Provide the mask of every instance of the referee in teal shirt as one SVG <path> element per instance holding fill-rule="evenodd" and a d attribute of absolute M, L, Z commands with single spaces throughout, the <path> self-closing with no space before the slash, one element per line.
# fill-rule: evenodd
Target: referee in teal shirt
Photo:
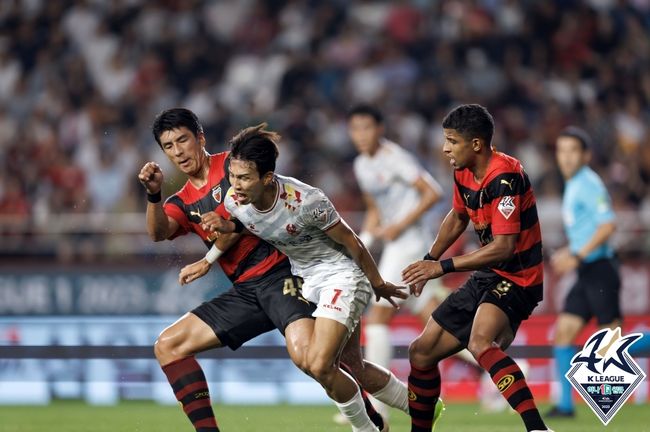
<path fill-rule="evenodd" d="M 601 179 L 588 165 L 590 158 L 590 139 L 586 132 L 576 127 L 569 127 L 561 132 L 556 142 L 556 157 L 561 172 L 566 182 L 563 196 L 562 211 L 563 221 L 569 245 L 555 253 L 550 260 L 555 272 L 560 275 L 577 269 L 577 280 L 567 295 L 563 310 L 559 315 L 556 325 L 554 353 L 556 369 L 556 378 L 560 383 L 561 390 L 559 400 L 546 416 L 553 417 L 573 417 L 575 413 L 570 384 L 565 375 L 570 366 L 570 361 L 575 353 L 573 345 L 578 334 L 591 318 L 595 318 L 599 327 L 614 328 L 621 325 L 621 316 L 619 296 L 620 280 L 613 250 L 608 241 L 616 228 L 610 197 Z"/>

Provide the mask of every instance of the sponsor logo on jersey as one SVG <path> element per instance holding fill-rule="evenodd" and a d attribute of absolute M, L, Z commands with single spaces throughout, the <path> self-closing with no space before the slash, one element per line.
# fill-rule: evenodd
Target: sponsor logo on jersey
<path fill-rule="evenodd" d="M 642 333 L 634 333 L 622 337 L 620 327 L 615 329 L 604 329 L 593 334 L 585 344 L 582 350 L 575 355 L 571 361 L 572 366 L 566 374 L 566 378 L 580 394 L 605 427 L 645 378 L 645 374 L 639 366 L 629 354 L 628 349 L 636 341 L 642 337 Z"/>
<path fill-rule="evenodd" d="M 298 228 L 293 224 L 290 224 L 286 225 L 286 230 L 290 235 L 295 236 L 299 234 Z"/>

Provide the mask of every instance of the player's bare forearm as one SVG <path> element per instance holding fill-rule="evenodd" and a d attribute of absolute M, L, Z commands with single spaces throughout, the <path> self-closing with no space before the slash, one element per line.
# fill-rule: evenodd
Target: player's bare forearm
<path fill-rule="evenodd" d="M 495 235 L 493 241 L 473 252 L 464 255 L 453 257 L 453 263 L 456 271 L 468 271 L 481 269 L 486 267 L 490 267 L 508 260 L 513 256 L 516 245 L 518 234 L 510 234 L 506 235 Z"/>
<path fill-rule="evenodd" d="M 599 247 L 606 243 L 616 230 L 616 226 L 614 222 L 609 222 L 599 225 L 591 239 L 577 252 L 578 258 L 583 259 Z"/>
<path fill-rule="evenodd" d="M 155 203 L 148 202 L 146 212 L 146 221 L 148 236 L 154 241 L 160 241 L 168 239 L 177 228 L 177 223 L 174 221 L 170 221 L 170 218 L 164 213 L 161 202 Z"/>
<path fill-rule="evenodd" d="M 217 238 L 214 243 L 221 251 L 225 252 L 237 242 L 241 236 L 241 233 L 221 233 Z"/>
<path fill-rule="evenodd" d="M 429 209 L 441 199 L 442 189 L 438 184 L 431 176 L 427 175 L 418 177 L 414 184 L 420 195 L 420 199 L 417 206 L 402 219 L 398 224 L 405 229 L 417 222 L 424 214 Z"/>
<path fill-rule="evenodd" d="M 436 237 L 428 253 L 435 259 L 438 260 L 442 255 L 460 236 L 466 229 L 469 222 L 469 217 L 464 214 L 459 214 L 452 209 L 446 216 L 443 221 Z"/>
<path fill-rule="evenodd" d="M 385 282 L 379 273 L 374 260 L 363 243 L 359 238 L 343 219 L 341 221 L 325 232 L 331 239 L 345 247 L 349 255 L 364 273 L 373 287 L 381 285 Z"/>

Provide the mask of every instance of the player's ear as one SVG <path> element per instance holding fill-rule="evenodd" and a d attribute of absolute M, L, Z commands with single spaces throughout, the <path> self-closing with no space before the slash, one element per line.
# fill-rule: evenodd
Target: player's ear
<path fill-rule="evenodd" d="M 480 150 L 482 146 L 481 140 L 477 138 L 473 138 L 472 141 L 472 147 L 475 152 L 481 151 Z"/>
<path fill-rule="evenodd" d="M 204 133 L 200 132 L 197 137 L 201 148 L 205 148 L 206 143 L 205 138 L 205 137 Z"/>
<path fill-rule="evenodd" d="M 272 171 L 269 171 L 262 176 L 262 181 L 264 185 L 264 186 L 268 186 L 273 180 L 274 174 Z"/>

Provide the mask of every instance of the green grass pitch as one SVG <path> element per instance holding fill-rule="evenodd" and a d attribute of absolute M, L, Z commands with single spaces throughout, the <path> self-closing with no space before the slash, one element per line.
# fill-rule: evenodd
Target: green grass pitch
<path fill-rule="evenodd" d="M 179 407 L 158 405 L 148 402 L 129 402 L 110 407 L 92 407 L 80 402 L 64 401 L 42 407 L 36 406 L 0 406 L 0 432 L 191 432 L 193 429 Z M 335 425 L 331 420 L 335 410 L 334 406 L 216 406 L 214 406 L 221 430 L 225 432 L 301 432 L 306 431 L 349 432 L 349 427 Z M 479 413 L 476 404 L 448 404 L 435 432 L 520 432 L 525 430 L 518 416 L 509 413 L 489 414 Z M 604 427 L 592 412 L 584 405 L 580 405 L 576 420 L 552 420 L 547 423 L 556 432 L 588 432 L 593 431 L 616 432 L 650 432 L 650 406 L 627 403 L 618 413 L 608 426 Z M 399 412 L 394 412 L 391 419 L 391 432 L 410 431 L 409 418 Z M 543 405 L 542 413 L 548 408 Z"/>

